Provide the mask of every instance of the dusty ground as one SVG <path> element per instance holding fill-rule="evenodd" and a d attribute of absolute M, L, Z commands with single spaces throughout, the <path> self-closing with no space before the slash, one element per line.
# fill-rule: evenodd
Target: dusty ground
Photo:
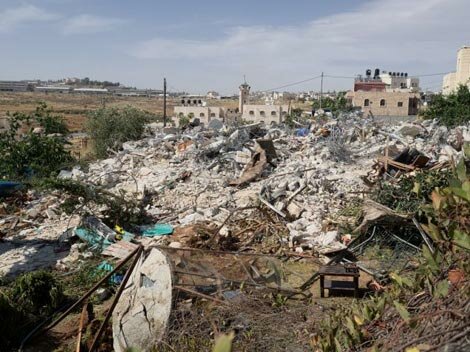
<path fill-rule="evenodd" d="M 45 102 L 57 113 L 64 116 L 71 130 L 75 132 L 83 130 L 84 122 L 88 113 L 103 106 L 122 107 L 128 105 L 159 115 L 163 114 L 163 98 L 135 97 L 123 97 L 111 96 L 50 93 L 46 94 L 37 92 L 17 93 L 2 92 L 0 95 L 0 119 L 4 118 L 8 112 L 12 113 L 17 112 L 29 112 L 34 111 L 39 102 Z M 168 116 L 172 115 L 174 106 L 178 103 L 178 99 L 169 98 L 168 101 Z"/>

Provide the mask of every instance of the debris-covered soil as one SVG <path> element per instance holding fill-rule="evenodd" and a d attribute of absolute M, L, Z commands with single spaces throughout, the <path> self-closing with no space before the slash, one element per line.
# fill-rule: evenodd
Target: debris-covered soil
<path fill-rule="evenodd" d="M 49 267 L 62 278 L 84 274 L 86 281 L 72 295 L 76 300 L 108 272 L 109 277 L 100 289 L 103 299 L 92 296 L 99 318 L 80 313 L 83 302 L 71 313 L 76 321 L 83 320 L 83 344 L 89 348 L 106 316 L 106 308 L 112 307 L 112 334 L 104 323 L 102 339 L 96 342 L 118 350 L 136 346 L 145 351 L 158 343 L 158 350 L 210 351 L 215 335 L 235 331 L 234 350 L 259 351 L 303 351 L 313 347 L 320 321 L 332 314 L 338 302 L 348 302 L 351 298 L 319 298 L 318 269 L 327 264 L 353 265 L 362 271 L 359 283 L 360 298 L 389 284 L 389 273 L 418 267 L 417 258 L 423 246 L 433 247 L 417 218 L 419 206 L 435 187 L 448 187 L 448 174 L 457 160 L 463 159 L 465 142 L 470 142 L 470 126 L 462 126 L 449 130 L 430 120 L 396 125 L 383 125 L 350 113 L 338 119 L 306 126 L 308 133 L 275 126 L 247 125 L 210 130 L 199 126 L 183 131 L 152 126 L 144 139 L 125 143 L 122 149 L 109 158 L 61 172 L 58 179 L 44 182 L 39 189 L 19 190 L 0 198 L 0 271 L 9 281 L 21 274 Z M 63 339 L 63 345 L 76 345 L 76 333 Z M 49 330 L 50 337 L 56 334 L 61 324 Z M 118 270 L 124 258 L 129 261 Z"/>

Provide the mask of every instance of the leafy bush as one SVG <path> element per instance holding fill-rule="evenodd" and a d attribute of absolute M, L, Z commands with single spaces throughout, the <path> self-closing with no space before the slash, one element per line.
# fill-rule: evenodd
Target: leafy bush
<path fill-rule="evenodd" d="M 454 251 L 462 248 L 470 251 L 470 171 L 469 173 L 463 158 L 456 168 L 455 176 L 449 180 L 449 186 L 442 189 L 438 188 L 431 194 L 432 204 L 423 208 L 428 218 L 428 224 L 423 227 L 433 240 L 440 248 L 442 252 L 450 251 Z M 468 145 L 466 147 L 469 158 L 470 156 L 470 149 Z"/>
<path fill-rule="evenodd" d="M 178 121 L 178 125 L 180 128 L 184 128 L 188 126 L 190 124 L 191 120 L 191 118 L 190 117 L 183 115 L 185 114 L 180 114 L 179 117 Z"/>
<path fill-rule="evenodd" d="M 396 182 L 385 182 L 381 183 L 371 196 L 373 200 L 390 208 L 398 212 L 411 213 L 417 212 L 421 206 L 430 200 L 430 196 L 433 190 L 437 187 L 442 187 L 447 186 L 451 172 L 446 170 L 437 170 L 435 171 L 421 171 L 412 176 L 406 176 L 402 177 Z"/>
<path fill-rule="evenodd" d="M 42 314 L 48 315 L 56 310 L 64 298 L 62 288 L 56 281 L 50 272 L 43 271 L 36 271 L 24 274 L 16 279 L 12 288 L 11 296 L 18 309 L 24 313 L 33 315 Z"/>
<path fill-rule="evenodd" d="M 58 115 L 52 115 L 52 109 L 48 108 L 47 104 L 43 102 L 37 106 L 33 116 L 40 126 L 44 128 L 44 133 L 47 134 L 55 134 L 53 133 L 65 134 L 69 133 L 69 131 L 64 120 L 62 116 Z"/>
<path fill-rule="evenodd" d="M 401 276 L 396 273 L 391 274 L 392 283 L 383 294 L 340 307 L 327 319 L 321 323 L 317 337 L 313 339 L 312 344 L 315 350 L 330 351 L 381 351 L 393 349 L 411 351 L 427 350 L 415 346 L 440 346 L 444 350 L 453 350 L 451 341 L 464 349 L 469 346 L 465 339 L 465 330 L 467 325 L 463 324 L 460 316 L 447 313 L 464 311 L 468 310 L 468 294 L 470 287 L 468 279 L 458 284 L 448 282 L 448 275 L 451 270 L 457 270 L 467 278 L 470 273 L 470 174 L 463 159 L 452 174 L 447 175 L 447 186 L 434 189 L 428 202 L 420 208 L 428 218 L 428 225 L 422 225 L 427 234 L 433 239 L 434 251 L 423 245 L 419 268 L 412 275 Z M 466 146 L 466 156 L 470 156 L 469 146 Z"/>
<path fill-rule="evenodd" d="M 42 127 L 45 132 L 51 133 L 66 130 L 60 117 L 51 115 L 50 111 L 45 104 L 40 104 L 36 111 L 30 114 L 16 113 L 9 115 L 9 128 L 0 134 L 0 178 L 5 178 L 20 179 L 32 175 L 42 177 L 52 175 L 56 173 L 67 164 L 73 161 L 73 158 L 65 148 L 66 141 L 62 136 L 33 133 L 33 126 L 36 124 Z M 20 133 L 22 128 L 29 128 L 25 133 Z"/>
<path fill-rule="evenodd" d="M 145 130 L 145 124 L 150 121 L 151 115 L 148 113 L 129 106 L 122 108 L 102 108 L 91 113 L 86 126 L 87 131 L 93 141 L 96 156 L 100 158 L 104 158 L 108 155 L 110 150 L 116 150 L 120 148 L 124 142 L 141 138 Z"/>
<path fill-rule="evenodd" d="M 119 224 L 128 230 L 132 230 L 132 226 L 150 223 L 154 221 L 145 210 L 149 197 L 145 197 L 142 202 L 134 198 L 128 199 L 123 191 L 118 195 L 96 186 L 86 184 L 78 181 L 53 178 L 45 178 L 35 183 L 35 187 L 41 189 L 52 189 L 57 190 L 68 196 L 61 206 L 62 210 L 69 214 L 75 213 L 77 208 L 86 204 L 89 206 L 96 205 L 102 207 L 102 221 L 112 228 L 115 224 Z"/>
<path fill-rule="evenodd" d="M 430 104 L 428 108 L 422 112 L 425 118 L 432 119 L 437 118 L 440 123 L 449 127 L 453 127 L 467 123 L 470 121 L 470 91 L 468 86 L 461 85 L 456 91 L 447 96 L 441 95 L 437 95 Z"/>
<path fill-rule="evenodd" d="M 37 271 L 24 274 L 16 278 L 9 287 L 1 289 L 0 294 L 0 350 L 11 350 L 13 346 L 17 346 L 22 338 L 28 333 L 33 326 L 43 319 L 49 316 L 53 312 L 57 310 L 64 300 L 62 287 L 56 280 L 51 273 L 44 271 Z"/>

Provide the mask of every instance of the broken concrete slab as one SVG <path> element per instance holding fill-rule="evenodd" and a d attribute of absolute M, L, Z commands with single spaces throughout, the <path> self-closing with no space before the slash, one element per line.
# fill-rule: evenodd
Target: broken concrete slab
<path fill-rule="evenodd" d="M 146 255 L 142 255 L 134 269 L 129 281 L 113 312 L 113 346 L 115 351 L 120 352 L 126 351 L 130 348 L 137 348 L 140 352 L 151 351 L 162 338 L 167 328 L 171 310 L 172 296 L 172 279 L 170 265 L 168 259 L 160 250 L 154 248 Z"/>

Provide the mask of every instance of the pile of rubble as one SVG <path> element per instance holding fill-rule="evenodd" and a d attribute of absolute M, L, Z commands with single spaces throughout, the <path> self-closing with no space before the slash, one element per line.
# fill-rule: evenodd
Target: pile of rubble
<path fill-rule="evenodd" d="M 367 188 L 367 177 L 378 162 L 387 167 L 399 167 L 406 164 L 393 159 L 405 150 L 417 150 L 421 156 L 425 156 L 424 165 L 413 165 L 411 159 L 407 171 L 460 158 L 463 141 L 470 141 L 470 127 L 463 126 L 449 130 L 430 120 L 419 123 L 407 123 L 395 126 L 382 126 L 351 114 L 326 123 L 307 126 L 308 133 L 298 133 L 282 128 L 267 128 L 257 124 L 216 131 L 199 128 L 185 131 L 158 129 L 142 140 L 124 143 L 122 150 L 110 158 L 92 163 L 86 171 L 77 166 L 70 171 L 62 171 L 59 177 L 102 187 L 108 191 L 132 199 L 147 199 L 146 211 L 158 222 L 170 223 L 175 228 L 203 222 L 217 225 L 219 236 L 227 236 L 233 230 L 223 221 L 236 210 L 251 206 L 265 206 L 285 224 L 287 233 L 279 240 L 293 251 L 300 253 L 306 250 L 328 253 L 345 247 L 331 217 L 351 199 Z M 62 256 L 59 246 L 51 246 L 67 230 L 74 229 L 80 222 L 79 216 L 67 217 L 58 208 L 64 197 L 59 195 L 45 195 L 29 192 L 22 204 L 13 211 L 6 200 L 0 207 L 3 213 L 0 225 L 3 243 L 0 257 L 2 273 L 15 274 L 22 271 L 13 267 L 29 270 L 48 264 Z M 32 255 L 31 251 L 45 254 L 45 258 L 22 267 L 15 264 Z M 74 246 L 73 259 L 79 257 Z M 249 215 L 250 209 L 243 213 Z"/>
<path fill-rule="evenodd" d="M 189 253 L 193 250 L 224 252 L 230 255 L 261 255 L 271 258 L 266 262 L 268 267 L 272 265 L 272 258 L 289 255 L 331 262 L 330 256 L 349 247 L 353 236 L 339 228 L 335 215 L 353 200 L 364 195 L 380 178 L 393 179 L 420 169 L 438 169 L 462 157 L 464 142 L 470 142 L 470 126 L 462 126 L 449 130 L 430 121 L 385 126 L 353 114 L 346 114 L 337 119 L 319 123 L 312 123 L 295 131 L 284 127 L 268 127 L 257 124 L 211 130 L 199 126 L 183 132 L 176 129 L 155 128 L 142 140 L 124 143 L 123 148 L 108 159 L 96 161 L 85 168 L 78 167 L 60 172 L 59 179 L 77 182 L 140 205 L 151 220 L 151 224 L 128 224 L 106 218 L 103 204 L 89 204 L 80 196 L 71 215 L 66 215 L 61 207 L 67 201 L 67 195 L 57 192 L 20 191 L 0 198 L 0 274 L 11 276 L 45 267 L 54 267 L 63 271 L 73 271 L 80 263 L 95 255 L 117 259 L 112 264 L 106 261 L 100 264 L 108 273 L 106 278 L 122 284 L 115 299 L 117 307 L 113 314 L 115 349 L 124 351 L 128 339 L 153 343 L 156 335 L 140 335 L 140 321 L 147 321 L 147 311 L 157 302 L 162 308 L 150 330 L 164 331 L 170 312 L 172 288 L 208 299 L 219 300 L 199 291 L 194 291 L 184 286 L 193 284 L 216 290 L 226 284 L 224 294 L 239 295 L 229 287 L 235 283 L 270 289 L 269 283 L 276 283 L 276 289 L 294 295 L 303 293 L 315 279 L 315 275 L 301 286 L 284 287 L 276 268 L 263 272 L 260 260 L 238 261 L 248 278 L 224 278 L 212 270 L 201 271 L 202 262 L 191 265 L 187 255 L 172 257 L 175 253 Z M 364 222 L 356 229 L 360 231 L 379 218 L 398 223 L 407 218 L 379 204 L 365 201 Z M 125 276 L 113 274 L 136 253 L 134 261 Z M 180 275 L 173 283 L 167 256 L 171 257 L 173 274 Z M 130 304 L 134 323 L 125 324 Z M 184 275 L 199 277 L 198 283 L 183 280 Z M 363 243 L 355 246 L 356 251 L 363 251 Z M 156 262 L 162 268 L 153 271 Z M 217 263 L 209 263 L 207 267 L 216 267 Z M 165 255 L 157 249 L 167 249 Z"/>

